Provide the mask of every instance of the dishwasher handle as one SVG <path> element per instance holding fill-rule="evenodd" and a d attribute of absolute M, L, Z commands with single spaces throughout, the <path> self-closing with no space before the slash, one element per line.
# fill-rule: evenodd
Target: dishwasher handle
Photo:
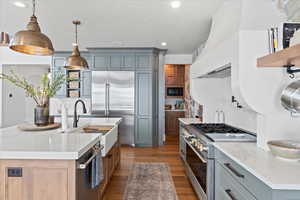
<path fill-rule="evenodd" d="M 94 151 L 92 156 L 84 163 L 78 164 L 78 167 L 76 168 L 81 169 L 86 169 L 87 167 L 91 162 L 101 151 L 104 147 L 102 144 L 101 147 L 94 147 L 93 150 Z"/>

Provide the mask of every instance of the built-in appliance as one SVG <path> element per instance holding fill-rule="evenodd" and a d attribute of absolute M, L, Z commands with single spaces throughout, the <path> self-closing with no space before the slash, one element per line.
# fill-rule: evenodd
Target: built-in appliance
<path fill-rule="evenodd" d="M 135 131 L 134 132 L 135 96 L 135 73 L 127 71 L 92 71 L 92 114 L 97 116 L 110 117 L 121 117 L 122 121 L 119 126 L 121 134 L 120 135 L 120 142 L 123 144 L 135 145 L 134 139 Z"/>
<path fill-rule="evenodd" d="M 184 90 L 183 87 L 167 87 L 166 92 L 168 97 L 183 97 Z"/>
<path fill-rule="evenodd" d="M 255 134 L 249 132 L 235 127 L 224 124 L 192 124 L 184 127 L 183 136 L 186 143 L 185 167 L 189 178 L 200 200 L 214 200 L 214 161 L 214 153 L 213 142 L 255 142 L 256 138 Z"/>
<path fill-rule="evenodd" d="M 77 170 L 76 171 L 76 200 L 83 200 L 87 199 L 92 200 L 98 200 L 99 190 L 101 184 L 96 187 L 92 187 L 92 173 L 93 175 L 92 170 L 96 170 L 92 168 L 92 162 L 103 147 L 98 143 L 95 145 L 89 150 L 76 161 Z"/>

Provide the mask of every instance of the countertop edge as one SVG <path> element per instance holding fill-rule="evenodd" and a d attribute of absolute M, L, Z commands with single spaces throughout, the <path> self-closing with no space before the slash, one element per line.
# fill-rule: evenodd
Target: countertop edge
<path fill-rule="evenodd" d="M 257 172 L 246 165 L 241 161 L 234 156 L 227 152 L 222 148 L 218 146 L 218 143 L 213 143 L 214 147 L 216 148 L 222 152 L 231 159 L 235 162 L 237 163 L 246 170 L 261 181 L 272 189 L 277 190 L 300 190 L 300 184 L 274 184 L 270 182 L 263 176 L 258 173 Z"/>

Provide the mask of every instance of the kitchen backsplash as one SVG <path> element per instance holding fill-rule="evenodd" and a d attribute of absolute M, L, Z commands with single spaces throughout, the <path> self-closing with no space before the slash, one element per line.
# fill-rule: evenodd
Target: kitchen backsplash
<path fill-rule="evenodd" d="M 79 99 L 73 98 L 51 98 L 50 101 L 50 115 L 61 115 L 61 107 L 62 103 L 64 103 L 68 110 L 68 115 L 73 115 L 75 102 Z M 91 114 L 91 101 L 92 100 L 88 99 L 81 98 L 85 103 L 87 111 L 87 114 Z M 78 114 L 83 114 L 81 107 L 81 104 L 78 105 L 78 111 L 77 109 Z"/>

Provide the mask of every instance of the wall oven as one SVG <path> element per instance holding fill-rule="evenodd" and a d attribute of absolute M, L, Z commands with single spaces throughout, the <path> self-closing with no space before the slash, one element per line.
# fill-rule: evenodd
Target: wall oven
<path fill-rule="evenodd" d="M 171 97 L 183 97 L 184 90 L 183 87 L 167 87 L 166 90 L 167 90 L 166 92 L 166 96 Z"/>
<path fill-rule="evenodd" d="M 187 136 L 185 133 L 184 140 L 186 143 L 186 150 L 185 165 L 187 174 L 192 185 L 199 199 L 204 200 L 214 200 L 214 169 L 215 163 L 214 159 L 208 157 L 208 152 L 207 150 L 199 140 L 195 140 L 192 136 Z"/>

